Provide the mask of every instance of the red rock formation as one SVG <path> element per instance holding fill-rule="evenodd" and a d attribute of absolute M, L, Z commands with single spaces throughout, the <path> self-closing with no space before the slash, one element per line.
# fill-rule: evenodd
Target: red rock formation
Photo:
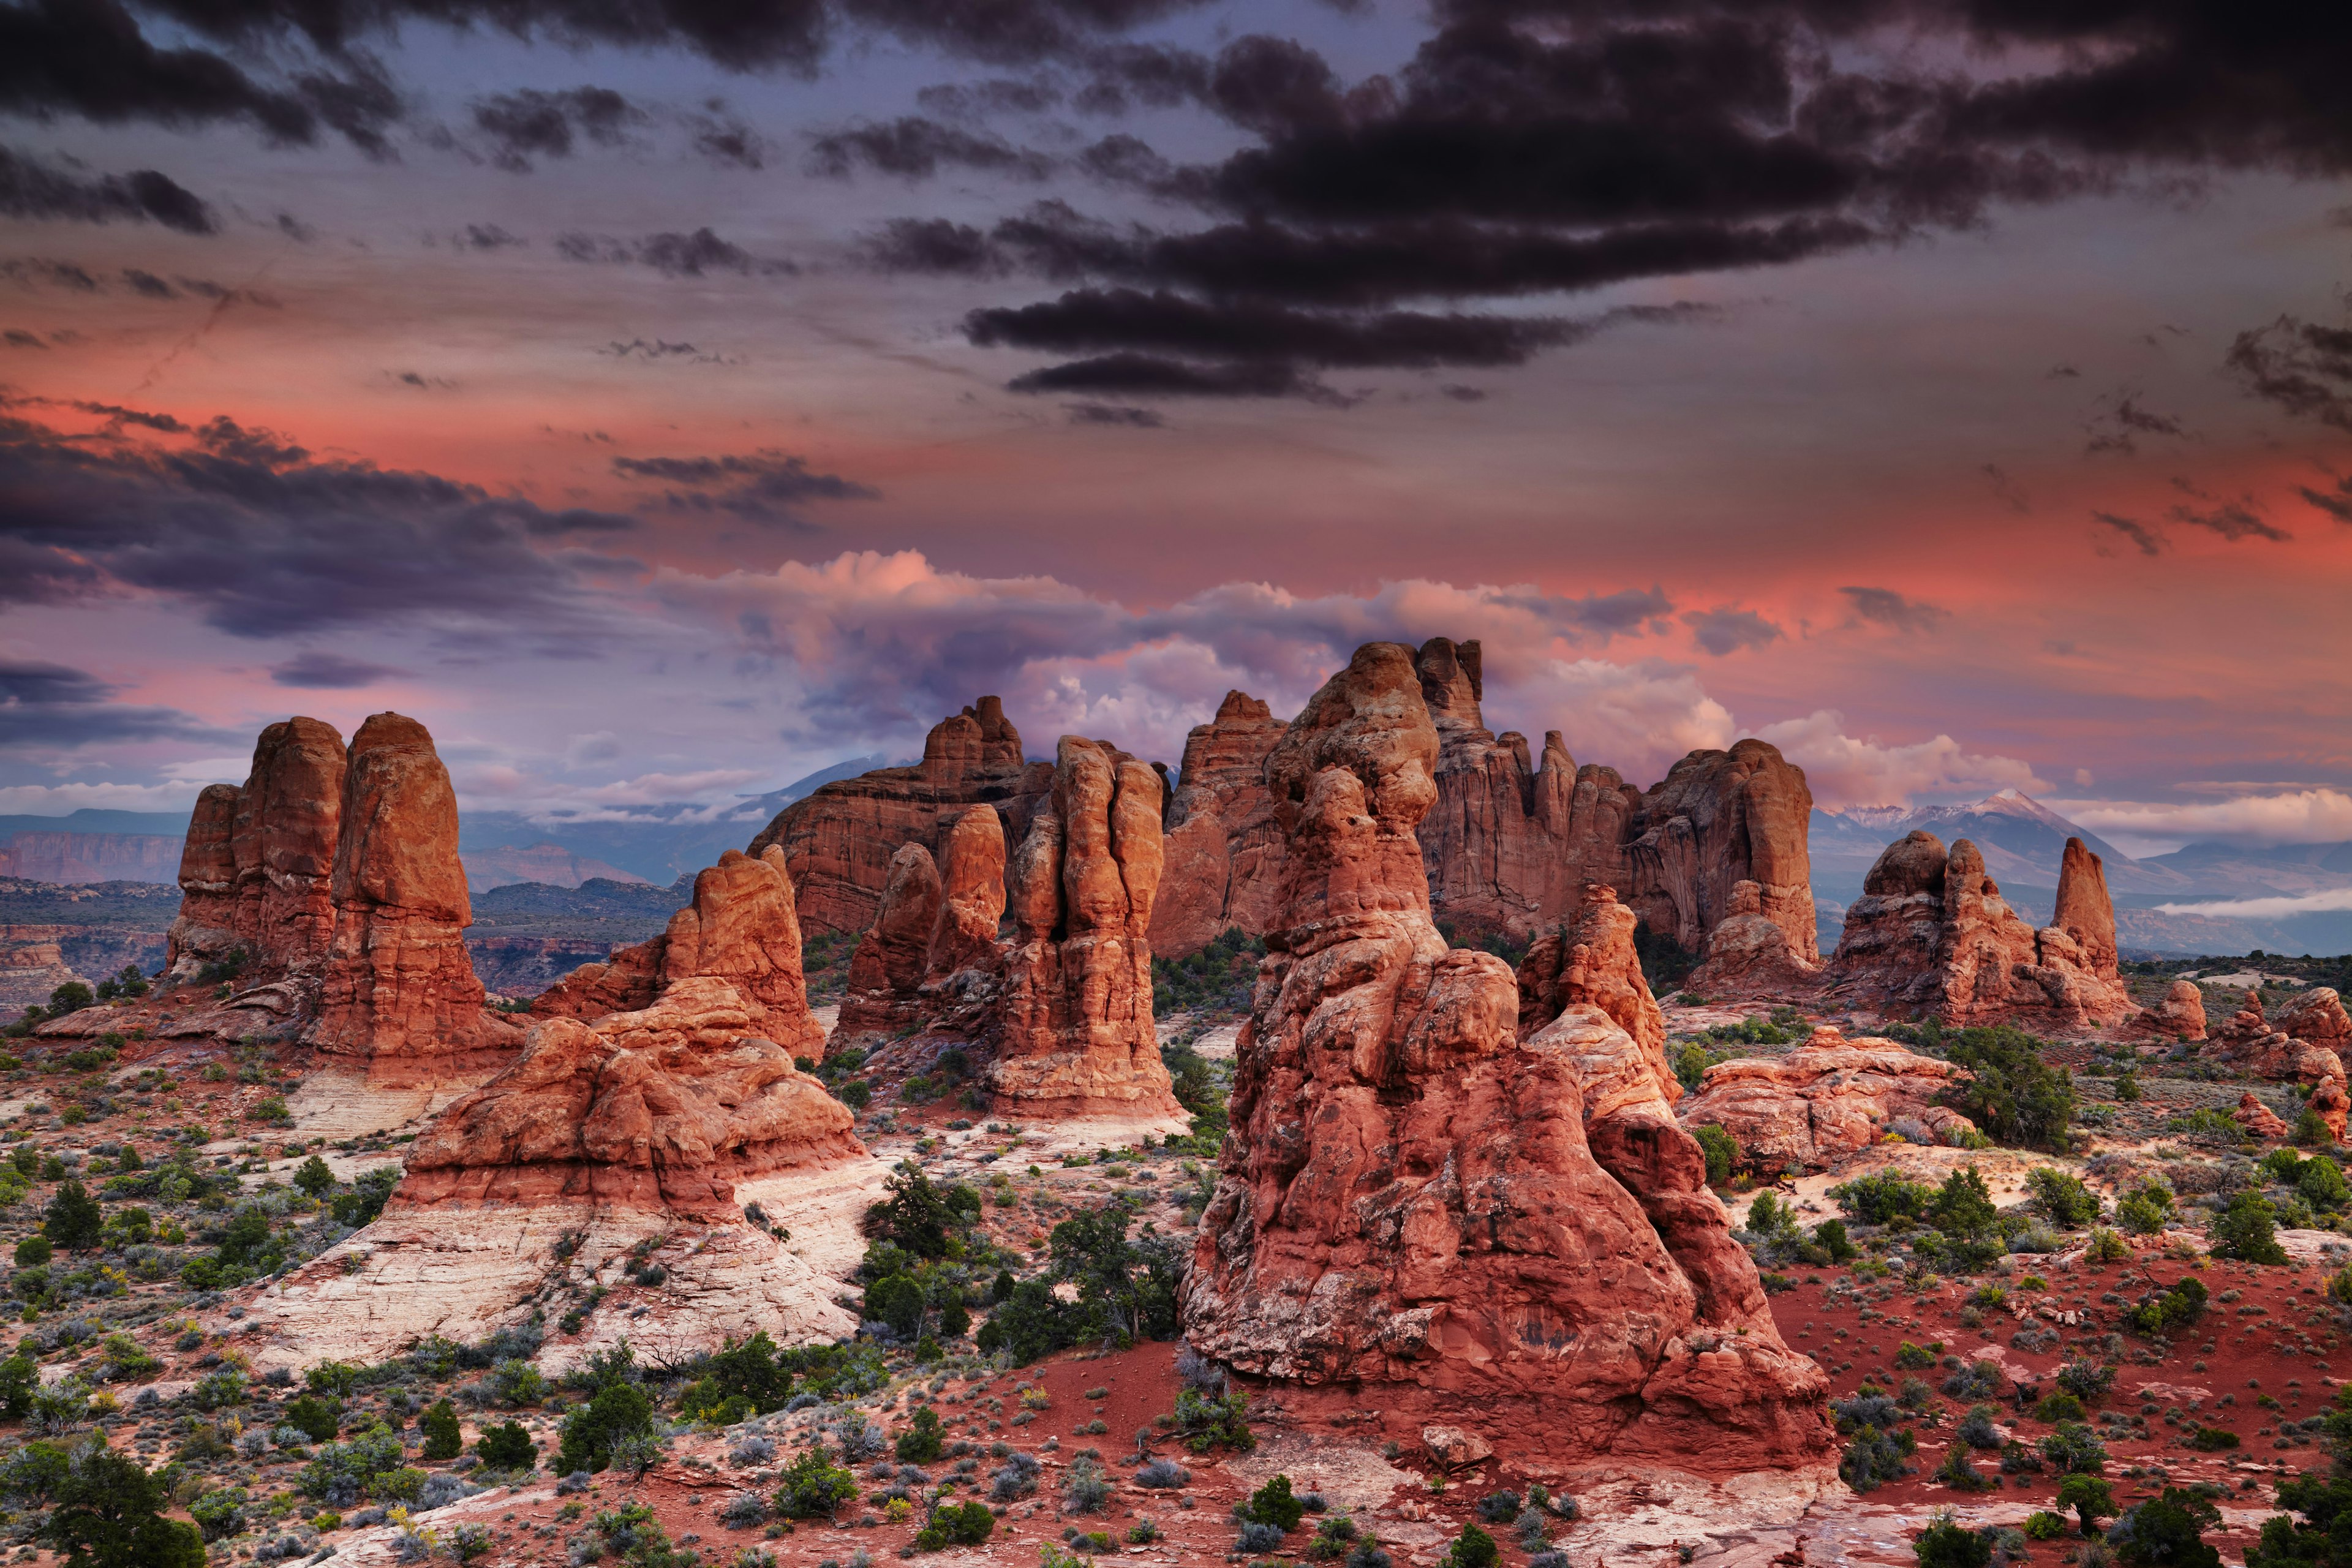
<path fill-rule="evenodd" d="M 2352 1043 L 2352 1025 L 2336 991 L 2325 987 L 2309 990 L 2283 1010 L 2275 1026 L 2265 1017 L 2259 989 L 2250 988 L 2240 1011 L 2213 1033 L 2221 1056 L 2271 1080 L 2301 1082 L 2312 1090 L 2305 1104 L 2326 1122 L 2335 1140 L 2343 1142 L 2352 1102 L 2341 1051 Z"/>
<path fill-rule="evenodd" d="M 1688 952 L 1704 952 L 1717 924 L 1732 912 L 1733 891 L 1742 880 L 1759 885 L 1759 913 L 1783 931 L 1789 958 L 1805 966 L 1819 963 L 1808 844 L 1811 798 L 1803 773 L 1765 741 L 1739 740 L 1728 752 L 1706 750 L 1690 752 L 1643 796 L 1633 824 L 1627 901 L 1651 930 L 1671 936 Z"/>
<path fill-rule="evenodd" d="M 331 880 L 339 837 L 346 761 L 341 738 L 331 727 L 313 719 L 298 717 L 266 727 L 258 738 L 245 786 L 208 785 L 199 795 L 183 853 L 179 880 L 184 896 L 171 942 L 168 963 L 184 978 L 200 964 L 243 952 L 247 979 L 266 979 L 315 967 L 327 952 L 335 925 Z"/>
<path fill-rule="evenodd" d="M 2208 1026 L 2202 994 L 2195 982 L 2182 978 L 2172 983 L 2162 1001 L 2155 1007 L 2142 1010 L 2129 1021 L 2135 1029 L 2148 1035 L 2198 1041 L 2207 1037 Z"/>
<path fill-rule="evenodd" d="M 2251 1089 L 2243 1092 L 2233 1114 L 2235 1119 L 2249 1136 L 2259 1139 L 2284 1139 L 2290 1131 L 2289 1125 L 2260 1101 Z"/>
<path fill-rule="evenodd" d="M 537 999 L 530 1009 L 538 1016 L 589 1019 L 650 1007 L 670 987 L 688 977 L 719 978 L 732 984 L 751 1011 L 752 1026 L 796 1056 L 822 1057 L 825 1036 L 809 1009 L 801 957 L 801 932 L 781 849 L 772 847 L 758 858 L 730 849 L 697 876 L 692 901 L 673 915 L 663 935 L 614 951 L 607 962 L 578 968 Z"/>
<path fill-rule="evenodd" d="M 1287 727 L 1262 702 L 1236 690 L 1227 692 L 1212 723 L 1194 727 L 1188 734 L 1180 777 L 1167 814 L 1163 872 L 1150 936 L 1154 952 L 1171 957 L 1188 956 L 1230 928 L 1258 935 L 1273 925 L 1282 870 L 1283 842 L 1264 779 L 1264 760 Z"/>
<path fill-rule="evenodd" d="M 302 966 L 324 956 L 332 939 L 335 919 L 332 882 L 339 840 L 346 759 L 342 739 L 333 728 L 315 720 L 299 717 L 266 728 L 257 742 L 248 779 L 239 796 L 232 838 L 241 910 L 239 923 L 263 966 L 274 970 Z"/>
<path fill-rule="evenodd" d="M 1833 990 L 1842 996 L 1889 1010 L 1930 1013 L 1957 1025 L 2013 1021 L 2039 1027 L 2083 1030 L 2120 1023 L 2134 1012 L 2116 969 L 2113 914 L 2098 858 L 2071 838 L 2063 868 L 2057 921 L 2037 932 L 2010 909 L 1970 840 L 1956 840 L 1948 855 L 1934 835 L 1916 830 L 1885 851 L 1866 879 L 1864 896 L 1850 907 L 1839 947 L 1828 968 Z"/>
<path fill-rule="evenodd" d="M 458 821 L 454 792 L 427 731 L 415 721 L 388 711 L 366 719 L 351 742 L 333 869 L 334 931 L 321 982 L 319 1016 L 307 1037 L 328 1053 L 365 1057 L 373 1064 L 405 1062 L 417 1067 L 478 1051 L 511 1048 L 519 1031 L 481 1011 L 486 993 L 471 966 L 461 934 L 472 917 L 457 847 Z"/>
<path fill-rule="evenodd" d="M 988 1084 L 1003 1109 L 1024 1115 L 1181 1118 L 1158 1047 L 1153 1021 L 1149 928 L 1161 871 L 1162 783 L 1153 769 L 1105 743 L 1066 735 L 1059 743 L 1051 795 L 1040 805 L 1011 867 L 1013 937 L 1001 953 L 1003 978 L 986 1030 L 992 1051 Z"/>
<path fill-rule="evenodd" d="M 935 984 L 963 970 L 993 970 L 997 960 L 997 935 L 1006 904 L 1006 845 L 1000 816 L 992 807 L 974 806 L 953 817 L 944 834 L 940 857 L 940 902 L 929 943 L 924 975 L 926 983 Z"/>
<path fill-rule="evenodd" d="M 1484 726 L 1481 644 L 1440 638 L 1425 643 L 1415 656 L 1416 675 L 1441 747 L 1433 776 L 1437 801 L 1419 827 L 1432 905 L 1440 916 L 1466 931 L 1499 931 L 1520 936 L 1574 917 L 1587 884 L 1625 886 L 1627 831 L 1641 797 L 1611 768 L 1576 765 L 1558 731 L 1547 731 L 1539 766 L 1531 766 L 1527 739 L 1514 731 L 1497 737 Z"/>
<path fill-rule="evenodd" d="M 748 847 L 755 857 L 773 844 L 783 847 L 804 927 L 815 931 L 860 932 L 871 928 L 889 877 L 891 858 L 902 845 L 919 843 L 937 858 L 945 825 L 971 805 L 991 804 L 1000 812 L 1008 843 L 1018 841 L 1037 802 L 1050 786 L 1051 769 L 1045 763 L 1024 764 L 1020 734 L 1003 714 L 1000 699 L 991 695 L 930 730 L 919 765 L 885 769 L 826 784 L 785 808 Z"/>
<path fill-rule="evenodd" d="M 942 883 L 929 852 L 919 843 L 903 844 L 890 858 L 889 877 L 873 924 L 855 950 L 836 1028 L 845 1037 L 872 1032 L 891 1032 L 920 1019 L 919 991 L 927 972 L 931 938 L 943 907 Z"/>
<path fill-rule="evenodd" d="M 1718 1125 L 1737 1142 L 1748 1164 L 1765 1171 L 1826 1168 L 1868 1147 L 1890 1131 L 1916 1141 L 1945 1142 L 1975 1129 L 1968 1118 L 1935 1101 L 1966 1073 L 1947 1062 L 1913 1054 L 1895 1041 L 1875 1037 L 1849 1039 L 1834 1027 L 1819 1025 L 1806 1043 L 1784 1058 L 1738 1058 L 1708 1068 L 1696 1092 L 1682 1107 L 1678 1117 L 1685 1128 Z"/>
<path fill-rule="evenodd" d="M 1704 962 L 1688 975 L 1684 989 L 1699 996 L 1787 1000 L 1811 995 L 1822 984 L 1821 967 L 1792 953 L 1785 927 L 1762 912 L 1762 889 L 1758 882 L 1744 880 L 1734 885 L 1724 916 L 1707 938 Z"/>
<path fill-rule="evenodd" d="M 177 879 L 184 894 L 181 909 L 171 928 L 167 955 L 168 972 L 178 976 L 192 975 L 202 963 L 225 959 L 241 944 L 241 907 L 236 893 L 236 869 L 232 839 L 241 791 L 236 786 L 217 784 L 205 786 L 197 796 Z"/>
<path fill-rule="evenodd" d="M 1512 973 L 1492 954 L 1448 949 L 1433 924 L 1415 828 L 1437 800 L 1438 739 L 1410 648 L 1373 643 L 1320 689 L 1267 760 L 1267 777 L 1290 842 L 1282 923 L 1268 935 L 1269 967 L 1241 1038 L 1229 1137 L 1187 1285 L 1186 1330 L 1195 1346 L 1251 1373 L 1310 1381 L 1366 1379 L 1368 1400 L 1415 1421 L 1440 1421 L 1488 1437 L 1513 1461 L 1555 1468 L 1603 1455 L 1659 1459 L 1703 1471 L 1820 1462 L 1833 1452 L 1821 1371 L 1780 1344 L 1748 1256 L 1732 1242 L 1696 1142 L 1674 1125 L 1648 1053 L 1596 1005 L 1577 1002 L 1523 1044 Z"/>
<path fill-rule="evenodd" d="M 1595 1005 L 1635 1041 L 1654 1068 L 1664 1100 L 1671 1105 L 1682 1093 L 1664 1054 L 1665 1026 L 1663 1013 L 1645 982 L 1633 938 L 1638 922 L 1631 910 L 1617 901 L 1612 888 L 1591 886 L 1572 930 L 1555 929 L 1532 944 L 1517 974 L 1520 1030 L 1532 1034 L 1577 1004 Z"/>
<path fill-rule="evenodd" d="M 566 1017 L 542 1021 L 530 1029 L 521 1058 L 488 1085 L 455 1101 L 410 1150 L 392 1211 L 438 1205 L 531 1205 L 572 1200 L 656 1210 L 706 1221 L 735 1218 L 734 1183 L 777 1171 L 860 1158 L 866 1152 L 852 1132 L 853 1116 L 816 1079 L 796 1069 L 792 1049 L 765 1037 L 761 1013 L 730 980 L 693 974 L 673 982 L 653 1007 L 586 1023 Z"/>

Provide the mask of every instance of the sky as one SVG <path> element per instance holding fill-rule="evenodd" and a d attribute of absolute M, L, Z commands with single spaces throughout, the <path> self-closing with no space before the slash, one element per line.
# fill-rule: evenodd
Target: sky
<path fill-rule="evenodd" d="M 1171 763 L 1229 688 L 1293 711 L 1359 641 L 1447 636 L 1485 645 L 1488 719 L 1650 784 L 1685 752 L 1759 734 L 1803 766 L 1823 806 L 1928 803 L 2022 788 L 2137 854 L 2210 837 L 2282 844 L 2352 839 L 2352 12 L 2227 0 L 0 0 L 0 813 L 184 808 L 204 782 L 240 779 L 263 723 L 400 710 L 432 728 L 467 807 L 561 819 L 724 805 L 855 755 L 909 756 L 939 717 L 995 691 L 1036 755 L 1076 731 Z"/>

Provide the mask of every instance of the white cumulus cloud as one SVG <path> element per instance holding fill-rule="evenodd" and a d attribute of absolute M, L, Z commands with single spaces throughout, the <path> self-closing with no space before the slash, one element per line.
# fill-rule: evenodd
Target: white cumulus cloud
<path fill-rule="evenodd" d="M 1986 791 L 2012 787 L 2034 793 L 2049 787 L 2025 761 L 2002 755 L 1970 752 L 1948 733 L 1910 744 L 1886 744 L 1873 737 L 1856 738 L 1846 733 L 1843 716 L 1834 710 L 1820 710 L 1806 717 L 1763 725 L 1754 734 L 1778 746 L 1786 757 L 1804 769 L 1816 804 L 1826 809 L 1857 806 L 1906 805 L 1920 794 Z"/>

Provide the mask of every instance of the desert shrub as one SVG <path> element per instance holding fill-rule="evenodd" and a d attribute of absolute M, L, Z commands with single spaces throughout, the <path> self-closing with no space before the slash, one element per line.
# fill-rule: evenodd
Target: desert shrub
<path fill-rule="evenodd" d="M 1037 1489 L 1038 1462 L 1029 1454 L 1014 1451 L 1005 1456 L 1005 1461 L 990 1478 L 989 1500 L 1002 1504 L 1007 1504 L 1034 1494 Z"/>
<path fill-rule="evenodd" d="M 1954 1370 L 1942 1384 L 1941 1391 L 1948 1397 L 1973 1401 L 1987 1399 L 1999 1394 L 2001 1375 L 2000 1368 L 1996 1363 L 1979 1360 L 1967 1363 Z"/>
<path fill-rule="evenodd" d="M 2006 1440 L 1995 1424 L 1996 1407 L 1989 1404 L 1979 1404 L 1971 1407 L 1956 1428 L 1956 1436 L 1962 1446 L 1991 1451 L 2000 1448 Z"/>
<path fill-rule="evenodd" d="M 1899 1368 L 1906 1370 L 1923 1370 L 1935 1365 L 1935 1353 L 1925 1347 L 1906 1340 L 1900 1342 L 1895 1359 L 1895 1364 Z"/>
<path fill-rule="evenodd" d="M 1991 1555 L 1991 1531 L 1973 1531 L 1959 1524 L 1947 1510 L 1937 1513 L 1913 1543 L 1918 1568 L 1987 1568 Z"/>
<path fill-rule="evenodd" d="M 1292 1483 L 1286 1474 L 1276 1474 L 1255 1492 L 1241 1510 L 1245 1517 L 1277 1528 L 1286 1532 L 1296 1528 L 1306 1510 L 1293 1492 Z"/>
<path fill-rule="evenodd" d="M 2209 1248 L 2215 1256 L 2262 1264 L 2284 1264 L 2287 1256 L 2274 1237 L 2275 1207 L 2266 1199 L 2253 1192 L 2240 1192 L 2231 1197 L 2227 1207 L 2216 1215 L 2208 1226 Z"/>
<path fill-rule="evenodd" d="M 2055 1224 L 2069 1229 L 2086 1226 L 2099 1217 L 2101 1210 L 2100 1199 L 2077 1177 L 2050 1166 L 2035 1167 L 2028 1175 L 2028 1187 L 2035 1205 Z"/>
<path fill-rule="evenodd" d="M 578 1470 L 602 1471 L 614 1463 L 614 1444 L 625 1436 L 649 1430 L 652 1405 L 643 1391 L 631 1383 L 615 1383 L 599 1391 L 586 1406 L 566 1416 L 562 1427 L 557 1468 L 566 1474 Z"/>
<path fill-rule="evenodd" d="M 2209 1293 L 2201 1281 L 2191 1276 L 2163 1291 L 2150 1291 L 2123 1315 L 2122 1323 L 2128 1331 L 2147 1337 L 2169 1334 L 2194 1323 L 2205 1311 Z"/>
<path fill-rule="evenodd" d="M 1892 1170 L 1866 1174 L 1829 1189 L 1827 1195 L 1839 1204 L 1848 1216 L 1863 1224 L 1884 1225 L 1897 1219 L 1916 1220 L 1924 1218 L 1937 1195 L 1937 1189 L 1906 1180 Z"/>
<path fill-rule="evenodd" d="M 1452 1544 L 1444 1561 L 1444 1568 L 1494 1568 L 1499 1557 L 1498 1548 L 1492 1537 L 1475 1524 L 1467 1524 Z"/>
<path fill-rule="evenodd" d="M 2023 1531 L 2031 1541 L 2044 1542 L 2059 1539 L 2064 1534 L 2067 1527 L 2063 1515 L 2044 1510 L 2037 1510 L 2028 1515 L 2023 1526 Z"/>
<path fill-rule="evenodd" d="M 2189 1447 L 2202 1451 L 2212 1452 L 2238 1448 L 2242 1440 L 2240 1435 L 2233 1430 L 2224 1427 L 2200 1425 L 2185 1441 Z"/>
<path fill-rule="evenodd" d="M 850 1471 L 833 1463 L 822 1445 L 805 1449 L 783 1473 L 774 1504 L 778 1512 L 793 1519 L 829 1518 L 842 1503 L 854 1500 L 857 1494 L 856 1479 Z"/>
<path fill-rule="evenodd" d="M 1182 1466 L 1164 1458 L 1153 1459 L 1136 1472 L 1133 1479 L 1138 1485 L 1153 1489 L 1175 1489 L 1186 1486 L 1192 1480 L 1192 1473 Z"/>
<path fill-rule="evenodd" d="M 1113 1486 L 1099 1461 L 1081 1456 L 1073 1461 L 1065 1478 L 1064 1504 L 1069 1511 L 1084 1514 L 1098 1513 L 1107 1506 L 1113 1493 Z"/>
<path fill-rule="evenodd" d="M 2202 1495 L 2184 1489 L 2166 1487 L 2158 1497 L 2143 1500 L 2123 1513 L 2106 1533 L 2107 1543 L 2128 1568 L 2221 1568 L 2219 1551 L 2202 1540 L 2203 1532 L 2222 1523 L 2218 1509 Z"/>
<path fill-rule="evenodd" d="M 1908 1430 L 1889 1434 L 1873 1426 L 1864 1426 L 1857 1433 L 1840 1460 L 1840 1475 L 1856 1493 L 1866 1493 L 1880 1485 L 1912 1472 L 1914 1468 L 1906 1461 L 1916 1450 L 1916 1439 Z"/>
<path fill-rule="evenodd" d="M 1706 1159 L 1707 1183 L 1718 1185 L 1729 1180 L 1738 1163 L 1740 1152 L 1736 1141 L 1720 1125 L 1708 1123 L 1693 1130 Z"/>
<path fill-rule="evenodd" d="M 2111 1391 L 2116 1375 L 2116 1367 L 2077 1359 L 2063 1363 L 2054 1375 L 2061 1388 L 2087 1404 L 2095 1402 Z"/>
<path fill-rule="evenodd" d="M 476 1443 L 476 1453 L 483 1465 L 493 1469 L 528 1471 L 536 1465 L 538 1446 L 520 1422 L 510 1420 L 484 1430 Z"/>
<path fill-rule="evenodd" d="M 1992 1480 L 1977 1469 L 1969 1456 L 1969 1444 L 1956 1442 L 1948 1448 L 1944 1459 L 1934 1473 L 1937 1480 L 1958 1491 L 1973 1492 L 1990 1489 Z"/>
<path fill-rule="evenodd" d="M 2082 1421 L 2086 1412 L 2082 1400 L 2072 1393 L 2059 1392 L 2045 1396 L 2035 1405 L 2033 1414 L 2037 1420 L 2053 1425 L 2064 1421 Z"/>
<path fill-rule="evenodd" d="M 2081 1474 L 2097 1476 L 2103 1472 L 2106 1455 L 2105 1446 L 2088 1426 L 2078 1422 L 2063 1422 L 2039 1444 L 2041 1454 L 2063 1475 Z"/>

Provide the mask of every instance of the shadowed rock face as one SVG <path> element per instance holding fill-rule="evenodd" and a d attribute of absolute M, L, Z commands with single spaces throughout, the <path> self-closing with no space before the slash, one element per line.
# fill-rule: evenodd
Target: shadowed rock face
<path fill-rule="evenodd" d="M 615 951 L 607 962 L 581 966 L 541 995 L 531 1006 L 535 1016 L 589 1019 L 650 1007 L 669 987 L 687 978 L 706 977 L 729 981 L 753 1013 L 752 1026 L 797 1056 L 821 1057 L 825 1037 L 808 1006 L 793 894 L 780 849 L 772 847 L 757 858 L 730 849 L 697 877 L 692 901 L 673 915 L 664 934 Z"/>
<path fill-rule="evenodd" d="M 389 711 L 365 720 L 350 745 L 333 868 L 334 931 L 321 982 L 319 1016 L 310 1037 L 325 1051 L 378 1059 L 446 1057 L 515 1044 L 515 1030 L 482 1013 L 486 992 L 472 968 L 461 934 L 472 917 L 459 856 L 457 809 L 447 774 L 423 725 Z"/>
<path fill-rule="evenodd" d="M 1155 770 L 1104 742 L 1064 736 L 1059 743 L 1051 796 L 1040 805 L 1010 866 L 1013 938 L 998 953 L 1002 976 L 985 1027 L 992 1051 L 988 1086 L 1004 1110 L 1028 1115 L 1181 1116 L 1159 1051 L 1153 1022 L 1149 931 L 1162 869 L 1162 782 Z"/>
<path fill-rule="evenodd" d="M 872 926 L 891 873 L 892 858 L 902 845 L 919 844 L 938 860 L 947 826 L 972 805 L 988 805 L 998 810 L 1007 842 L 1017 842 L 1035 805 L 1051 785 L 1049 765 L 1024 763 L 1021 737 L 993 695 L 934 726 L 927 737 L 922 763 L 911 767 L 884 769 L 826 784 L 785 808 L 748 847 L 755 858 L 772 845 L 782 847 L 804 927 L 822 931 L 863 932 Z"/>
<path fill-rule="evenodd" d="M 903 844 L 891 858 L 888 879 L 873 923 L 855 950 L 837 1026 L 845 1036 L 874 1031 L 891 1032 L 921 1017 L 919 988 L 926 973 L 931 936 L 943 906 L 942 883 L 930 854 L 921 844 Z"/>
<path fill-rule="evenodd" d="M 1319 690 L 1267 759 L 1266 775 L 1288 843 L 1282 916 L 1238 1051 L 1232 1127 L 1187 1285 L 1187 1334 L 1202 1351 L 1263 1376 L 1377 1381 L 1379 1402 L 1475 1429 L 1505 1451 L 1555 1466 L 1604 1455 L 1655 1458 L 1699 1470 L 1818 1463 L 1833 1452 L 1821 1372 L 1780 1343 L 1753 1268 L 1704 1182 L 1702 1152 L 1673 1121 L 1668 1085 L 1651 1052 L 1596 1003 L 1562 994 L 1580 985 L 1637 1016 L 1648 994 L 1617 995 L 1611 952 L 1630 929 L 1613 917 L 1582 981 L 1547 977 L 1559 1014 L 1522 1041 L 1517 983 L 1497 957 L 1449 948 L 1434 929 L 1416 828 L 1436 802 L 1439 737 L 1412 648 L 1373 643 Z"/>
<path fill-rule="evenodd" d="M 2067 840 L 2053 923 L 2037 931 L 2013 912 L 1985 869 L 1981 853 L 1970 840 L 1956 840 L 1948 852 L 1934 835 L 1916 830 L 1884 851 L 1865 879 L 1864 895 L 1850 907 L 1837 952 L 1826 967 L 1829 983 L 1840 996 L 1890 1011 L 1930 1014 L 1959 1025 L 2011 1021 L 2044 1028 L 2084 1029 L 2120 1023 L 2136 1013 L 2117 971 L 2112 906 L 2098 858 L 2075 839 Z"/>
<path fill-rule="evenodd" d="M 1186 739 L 1181 777 L 1167 813 L 1163 873 L 1150 934 L 1154 952 L 1181 957 L 1196 952 L 1230 928 L 1261 935 L 1276 919 L 1284 845 L 1263 774 L 1265 757 L 1287 728 L 1265 704 L 1236 690 L 1226 693 L 1213 723 L 1193 727 Z"/>
<path fill-rule="evenodd" d="M 402 1207 L 439 1205 L 593 1203 L 657 1210 L 708 1220 L 735 1219 L 734 1183 L 782 1170 L 825 1165 L 865 1156 L 850 1111 L 793 1063 L 793 1050 L 758 1031 L 762 1009 L 729 979 L 695 974 L 674 981 L 651 1007 L 596 1019 L 550 1018 L 530 1029 L 520 1058 L 490 1083 L 452 1103 L 411 1150 L 394 1204 Z"/>

